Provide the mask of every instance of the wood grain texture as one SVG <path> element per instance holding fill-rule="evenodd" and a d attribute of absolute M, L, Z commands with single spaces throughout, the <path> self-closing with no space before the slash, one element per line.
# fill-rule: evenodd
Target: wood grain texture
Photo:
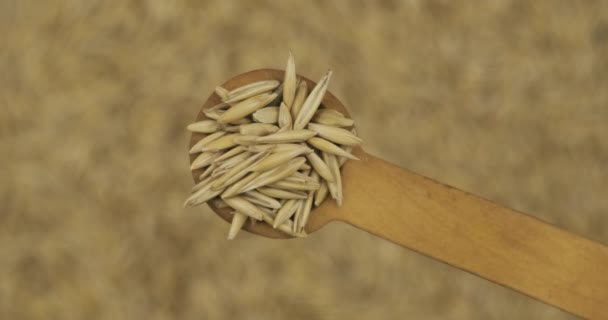
<path fill-rule="evenodd" d="M 606 319 L 608 315 L 608 247 L 578 236 L 534 218 L 410 172 L 357 150 L 356 154 L 362 161 L 348 161 L 343 170 L 345 199 L 342 208 L 325 207 L 320 210 L 332 210 L 338 219 L 383 238 L 510 288 L 577 315 L 592 319 Z"/>

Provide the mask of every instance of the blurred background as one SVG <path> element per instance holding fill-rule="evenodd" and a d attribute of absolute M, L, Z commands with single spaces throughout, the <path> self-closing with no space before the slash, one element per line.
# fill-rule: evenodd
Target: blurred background
<path fill-rule="evenodd" d="M 318 80 L 329 67 L 335 72 L 329 89 L 349 107 L 368 151 L 411 170 L 530 214 L 586 237 L 608 244 L 608 142 L 608 2 L 604 1 L 223 1 L 56 1 L 0 0 L 0 319 L 575 319 L 562 311 L 341 224 L 333 224 L 303 240 L 277 241 L 241 233 L 234 242 L 225 240 L 229 226 L 204 207 L 182 209 L 182 203 L 192 186 L 187 153 L 189 136 L 184 127 L 192 121 L 214 86 L 241 72 L 264 67 L 283 68 L 290 48 L 295 55 L 299 74 Z"/>

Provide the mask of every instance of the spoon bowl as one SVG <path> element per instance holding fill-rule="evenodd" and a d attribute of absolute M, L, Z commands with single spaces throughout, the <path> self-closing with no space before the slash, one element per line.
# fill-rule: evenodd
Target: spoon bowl
<path fill-rule="evenodd" d="M 259 69 L 244 73 L 236 76 L 222 84 L 223 87 L 229 90 L 257 81 L 268 80 L 278 80 L 282 82 L 285 71 L 273 69 Z M 339 218 L 338 212 L 339 207 L 336 206 L 334 201 L 329 199 L 318 207 L 312 209 L 310 217 L 304 230 L 309 234 L 319 229 L 326 224 Z M 293 237 L 277 230 L 265 223 L 255 223 L 257 224 L 246 223 L 242 229 L 255 234 L 271 238 L 275 238 L 288 239 Z M 323 99 L 322 104 L 327 108 L 334 109 L 349 117 L 348 109 L 328 90 Z M 212 93 L 203 105 L 195 120 L 200 121 L 208 119 L 202 111 L 220 103 L 221 99 L 217 94 Z M 225 221 L 230 222 L 232 218 L 231 208 L 219 208 L 209 201 L 210 208 Z M 192 134 L 189 147 L 191 147 L 206 135 L 196 132 Z M 313 88 L 317 83 L 305 77 L 298 75 L 297 78 L 302 81 L 306 81 L 309 88 Z M 192 175 L 195 183 L 200 181 L 198 178 L 202 172 L 202 169 L 192 171 Z M 352 153 L 358 156 L 363 153 L 360 147 L 355 147 Z M 196 154 L 190 154 L 190 162 L 194 161 Z M 343 168 L 349 165 L 350 160 L 346 162 Z"/>

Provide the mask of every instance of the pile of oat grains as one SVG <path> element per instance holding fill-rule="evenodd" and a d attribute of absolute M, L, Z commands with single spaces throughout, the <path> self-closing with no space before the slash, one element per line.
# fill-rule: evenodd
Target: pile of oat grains
<path fill-rule="evenodd" d="M 192 146 L 189 154 L 198 154 L 191 165 L 191 170 L 203 170 L 184 206 L 194 206 L 210 201 L 218 208 L 229 207 L 234 211 L 228 238 L 232 240 L 250 217 L 251 223 L 262 221 L 287 234 L 298 237 L 307 236 L 304 230 L 313 206 L 318 206 L 325 200 L 328 193 L 340 206 L 343 198 L 340 168 L 348 159 L 359 160 L 351 153 L 352 147 L 361 143 L 353 127 L 354 122 L 338 111 L 326 108 L 321 104 L 332 75 L 330 70 L 310 92 L 306 82 L 299 80 L 296 74 L 294 58 L 290 52 L 283 82 L 272 80 L 257 81 L 232 90 L 217 86 L 214 92 L 222 99 L 222 103 L 202 111 L 208 119 L 188 125 L 188 131 L 208 134 Z"/>

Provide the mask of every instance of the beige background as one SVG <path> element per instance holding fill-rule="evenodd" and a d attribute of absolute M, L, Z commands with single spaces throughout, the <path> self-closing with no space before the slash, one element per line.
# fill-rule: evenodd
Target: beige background
<path fill-rule="evenodd" d="M 350 109 L 368 151 L 404 167 L 525 212 L 601 242 L 608 243 L 608 141 L 608 1 L 164 1 L 46 1 L 0 0 L 0 319 L 574 319 L 570 315 L 473 276 L 421 256 L 344 225 L 332 225 L 305 240 L 273 241 L 243 233 L 233 242 L 224 240 L 229 226 L 205 208 L 181 209 L 181 205 L 192 184 L 188 168 L 186 124 L 192 121 L 213 86 L 238 73 L 261 67 L 283 68 L 289 48 L 295 53 L 299 73 L 317 80 L 330 67 L 335 71 L 330 88 Z"/>

